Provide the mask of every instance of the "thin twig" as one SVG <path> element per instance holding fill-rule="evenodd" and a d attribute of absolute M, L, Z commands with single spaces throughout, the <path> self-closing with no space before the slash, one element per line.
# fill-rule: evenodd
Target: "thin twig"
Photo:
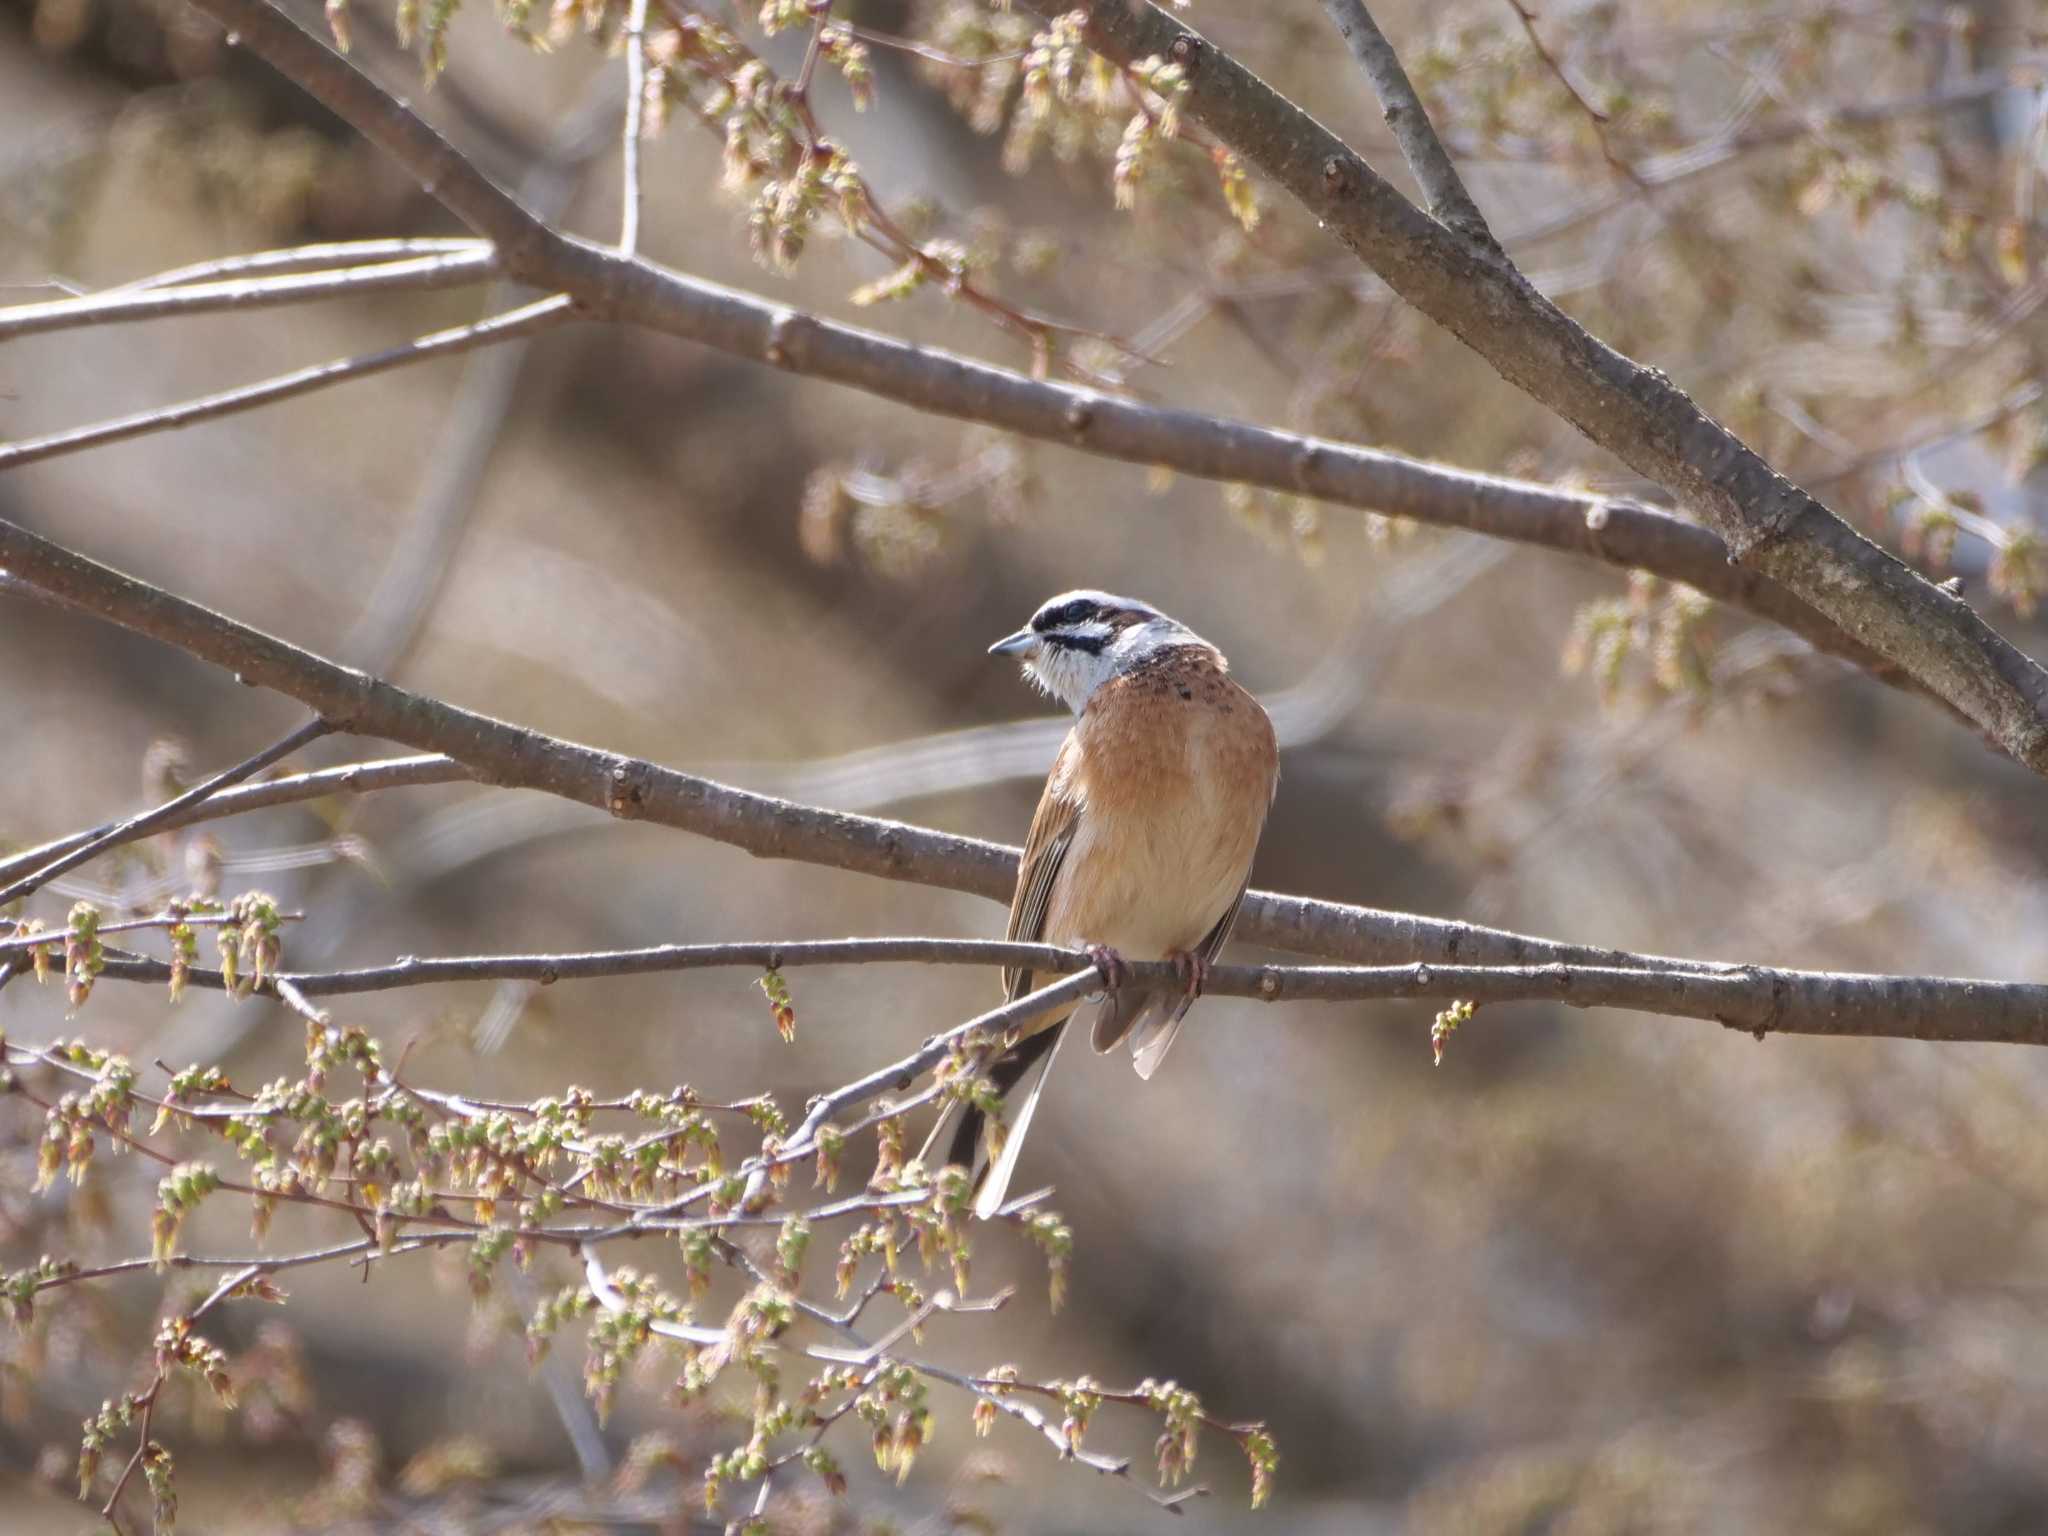
<path fill-rule="evenodd" d="M 347 267 L 355 268 L 372 263 L 467 252 L 489 254 L 488 242 L 466 237 L 397 237 L 307 244 L 206 260 L 167 270 L 117 285 L 104 293 L 135 293 L 255 274 L 272 275 Z"/>
<path fill-rule="evenodd" d="M 275 744 L 226 769 L 162 805 L 139 814 L 0 889 L 0 907 L 21 898 L 115 844 L 134 840 L 163 828 L 181 812 L 203 802 L 218 791 L 245 780 L 337 728 L 318 715 Z"/>
<path fill-rule="evenodd" d="M 622 144 L 622 220 L 618 249 L 623 256 L 632 257 L 637 251 L 641 221 L 642 201 L 641 161 L 646 89 L 645 35 L 648 0 L 631 0 L 625 31 L 627 86 Z"/>
<path fill-rule="evenodd" d="M 955 54 L 918 39 L 846 22 L 840 22 L 849 35 L 870 45 L 906 53 L 948 67 L 975 72 L 1021 60 L 1027 56 L 1030 50 L 1021 48 L 972 57 Z"/>
<path fill-rule="evenodd" d="M 1497 248 L 1489 226 L 1471 198 L 1396 53 L 1361 0 L 1322 0 L 1323 6 L 1366 75 L 1382 107 L 1383 116 L 1425 198 L 1428 210 L 1437 220 L 1490 248 Z"/>
<path fill-rule="evenodd" d="M 206 313 L 264 308 L 374 292 L 433 289 L 472 284 L 495 272 L 498 258 L 490 248 L 473 245 L 463 249 L 399 261 L 292 275 L 240 279 L 138 290 L 128 289 L 0 309 L 0 341 L 46 332 L 96 325 Z"/>
<path fill-rule="evenodd" d="M 1515 12 L 1532 47 L 1542 62 L 1567 93 L 1590 124 L 1602 156 L 1610 168 L 1627 180 L 1640 192 L 1649 193 L 1651 184 L 1636 167 L 1622 158 L 1615 149 L 1609 134 L 1609 114 L 1592 103 L 1575 84 L 1561 62 L 1546 45 L 1537 29 L 1533 12 L 1520 0 L 1506 0 Z"/>
<path fill-rule="evenodd" d="M 391 788 L 469 782 L 474 777 L 468 768 L 441 754 L 423 754 L 348 764 L 225 789 L 202 803 L 188 806 L 149 829 L 150 833 L 171 830 L 257 810 L 347 794 Z M 131 820 L 112 821 L 0 858 L 0 880 L 9 880 L 87 844 L 105 838 L 100 851 L 149 835 L 127 832 Z"/>
<path fill-rule="evenodd" d="M 0 443 L 0 471 L 160 431 L 176 429 L 263 406 L 403 366 L 530 335 L 571 318 L 574 302 L 565 295 L 556 295 L 480 321 L 429 334 L 392 347 L 318 364 L 254 383 L 172 405 L 13 443 Z"/>
<path fill-rule="evenodd" d="M 217 927 L 241 921 L 225 914 L 167 913 L 159 915 L 99 924 L 94 930 L 95 936 L 100 936 L 183 925 L 194 927 Z M 48 947 L 61 948 L 66 937 L 62 929 L 9 937 L 0 937 L 0 953 L 27 951 Z M 302 912 L 279 913 L 281 921 L 303 921 Z"/>
<path fill-rule="evenodd" d="M 958 1042 L 970 1035 L 995 1035 L 1040 1019 L 1100 989 L 1103 980 L 1090 959 L 1089 970 L 1057 981 L 927 1040 L 917 1052 L 811 1101 L 804 1119 L 779 1155 L 791 1158 L 807 1155 L 821 1130 L 847 1109 L 869 1102 L 884 1093 L 906 1089 L 921 1075 L 945 1057 Z M 751 1205 L 764 1190 L 769 1169 L 764 1165 L 751 1172 L 741 1204 Z"/>
<path fill-rule="evenodd" d="M 848 1350 L 813 1344 L 796 1346 L 802 1354 L 821 1363 L 864 1366 L 885 1362 L 907 1366 L 919 1374 L 954 1387 L 1033 1427 L 1047 1438 L 1061 1458 L 1103 1474 L 1127 1479 L 1129 1460 L 1075 1447 L 1038 1410 L 988 1386 L 967 1374 L 918 1360 L 891 1355 L 879 1344 L 869 1342 L 855 1327 L 798 1298 L 797 1309 L 831 1326 L 856 1347 Z M 593 1244 L 582 1249 L 586 1283 L 596 1301 L 610 1312 L 626 1312 L 631 1306 L 612 1282 Z M 716 1347 L 730 1342 L 726 1330 L 656 1318 L 646 1324 L 656 1334 L 699 1347 Z M 727 1261 L 740 1263 L 761 1280 L 769 1278 L 741 1249 L 725 1244 Z M 928 1302 L 918 1313 L 919 1322 L 944 1309 Z M 1178 1500 L 1153 1496 L 1153 1502 L 1177 1511 Z"/>

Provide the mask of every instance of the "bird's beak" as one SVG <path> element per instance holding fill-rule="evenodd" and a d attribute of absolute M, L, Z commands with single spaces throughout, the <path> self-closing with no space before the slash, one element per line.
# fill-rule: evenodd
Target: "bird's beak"
<path fill-rule="evenodd" d="M 1023 655 L 1033 653 L 1042 645 L 1041 636 L 1027 626 L 989 646 L 988 655 Z"/>

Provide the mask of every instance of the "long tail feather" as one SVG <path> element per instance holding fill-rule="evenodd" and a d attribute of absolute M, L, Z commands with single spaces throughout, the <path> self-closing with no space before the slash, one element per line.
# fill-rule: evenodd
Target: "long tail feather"
<path fill-rule="evenodd" d="M 1040 1040 L 1047 1042 L 1004 1095 L 1006 1131 L 999 1157 L 984 1171 L 974 1197 L 975 1216 L 987 1220 L 1001 1208 L 1019 1161 L 1025 1138 L 1051 1067 L 1068 1031 L 1064 1023 L 1027 1040 L 1018 1052 Z"/>
<path fill-rule="evenodd" d="M 1134 1070 L 1141 1079 L 1148 1080 L 1153 1076 L 1176 1040 L 1193 999 L 1184 997 L 1177 1000 L 1167 999 L 1168 1006 L 1147 1013 L 1130 1036 Z"/>
<path fill-rule="evenodd" d="M 988 1075 L 1005 1105 L 1003 1152 L 1022 1147 L 1022 1128 L 1027 1124 L 1047 1067 L 1067 1028 L 1064 1021 L 1025 1038 L 990 1067 Z M 919 1154 L 928 1171 L 952 1164 L 967 1168 L 973 1176 L 977 1193 L 986 1189 L 992 1174 L 986 1142 L 986 1117 L 980 1110 L 955 1100 L 941 1113 Z M 1005 1188 L 1015 1167 L 1014 1155 L 996 1160 L 1007 1165 L 1000 1175 Z M 1001 1204 L 1000 1189 L 991 1210 Z"/>

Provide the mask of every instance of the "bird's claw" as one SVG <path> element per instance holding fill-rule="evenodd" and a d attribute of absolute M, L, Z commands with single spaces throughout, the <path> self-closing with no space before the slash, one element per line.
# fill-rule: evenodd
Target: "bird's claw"
<path fill-rule="evenodd" d="M 1115 949 L 1102 945 L 1087 945 L 1086 951 L 1102 978 L 1105 990 L 1113 995 L 1128 981 L 1128 968 L 1122 957 Z"/>
<path fill-rule="evenodd" d="M 1207 957 L 1195 952 L 1183 951 L 1173 951 L 1168 957 L 1183 982 L 1187 999 L 1191 1003 L 1202 995 L 1209 982 L 1211 965 Z"/>

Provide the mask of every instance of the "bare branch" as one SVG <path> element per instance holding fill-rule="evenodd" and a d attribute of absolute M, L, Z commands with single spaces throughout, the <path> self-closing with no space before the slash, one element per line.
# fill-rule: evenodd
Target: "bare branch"
<path fill-rule="evenodd" d="M 805 1118 L 777 1156 L 784 1157 L 807 1155 L 821 1130 L 847 1110 L 869 1102 L 886 1093 L 903 1090 L 946 1057 L 957 1043 L 972 1035 L 998 1036 L 1013 1028 L 1041 1019 L 1101 988 L 1102 978 L 1091 959 L 1086 970 L 1038 989 L 927 1040 L 917 1052 L 810 1101 Z M 741 1205 L 759 1197 L 769 1170 L 765 1162 L 752 1170 Z"/>
<path fill-rule="evenodd" d="M 0 567 L 25 585 L 233 671 L 250 683 L 274 688 L 320 711 L 340 729 L 436 750 L 445 748 L 477 782 L 540 790 L 632 820 L 652 821 L 739 847 L 759 857 L 789 858 L 1009 900 L 1019 855 L 1013 848 L 886 820 L 806 807 L 512 725 L 370 678 L 96 563 L 0 519 Z M 1360 963 L 1383 961 L 1627 964 L 1617 951 L 1558 943 L 1471 925 L 1253 892 L 1235 930 L 1248 941 Z M 414 759 L 406 771 L 432 776 L 398 782 L 440 782 L 438 763 Z"/>
<path fill-rule="evenodd" d="M 201 803 L 218 791 L 238 783 L 336 729 L 334 725 L 317 716 L 276 743 L 213 776 L 153 810 L 139 814 L 0 889 L 0 907 L 34 891 L 118 841 L 131 841 L 162 828 L 183 811 Z"/>
<path fill-rule="evenodd" d="M 1489 248 L 1498 249 L 1488 224 L 1474 203 L 1429 118 L 1396 53 L 1361 0 L 1322 0 L 1323 6 L 1369 80 L 1382 108 L 1383 116 L 1427 202 L 1429 212 L 1440 222 Z"/>
<path fill-rule="evenodd" d="M 371 263 L 464 252 L 489 253 L 489 242 L 463 237 L 398 237 L 309 244 L 211 259 L 168 270 L 118 285 L 106 293 L 134 293 L 254 274 L 276 274 L 361 266 Z"/>
<path fill-rule="evenodd" d="M 497 256 L 489 248 L 472 247 L 400 261 L 290 275 L 114 291 L 0 309 L 0 342 L 39 333 L 96 325 L 232 310 L 258 309 L 389 290 L 424 290 L 471 285 L 497 270 Z"/>
<path fill-rule="evenodd" d="M 629 258 L 637 252 L 642 212 L 641 155 L 647 84 L 646 79 L 645 35 L 648 0 L 630 0 L 625 36 L 627 92 L 622 140 L 622 220 L 618 250 Z"/>
<path fill-rule="evenodd" d="M 533 334 L 572 317 L 573 301 L 564 295 L 557 295 L 483 320 L 426 335 L 392 347 L 318 364 L 254 383 L 165 407 L 13 443 L 0 443 L 0 471 L 138 436 L 179 428 L 266 405 L 403 366 Z"/>
<path fill-rule="evenodd" d="M 509 724 L 370 678 L 85 558 L 0 519 L 0 569 L 32 588 L 298 699 L 345 731 L 443 751 L 479 783 L 539 790 L 629 819 L 654 822 L 735 846 L 760 857 L 794 859 L 887 878 L 940 886 L 1007 902 L 1015 882 L 1018 852 L 1013 848 L 897 822 L 804 806 Z M 1652 966 L 1686 973 L 1709 968 L 1702 964 L 1563 943 L 1475 925 L 1255 891 L 1248 896 L 1236 933 L 1248 942 L 1345 961 L 1489 965 L 1557 964 L 1626 968 Z M 421 757 L 393 763 L 386 783 L 446 782 L 441 760 Z M 333 771 L 337 787 L 369 788 L 377 764 Z M 317 777 L 309 776 L 294 787 L 293 799 Z"/>
<path fill-rule="evenodd" d="M 0 880 L 12 879 L 23 872 L 36 869 L 88 843 L 95 844 L 95 854 L 151 834 L 275 806 L 379 789 L 465 782 L 474 777 L 466 767 L 443 755 L 428 754 L 345 765 L 222 790 L 203 802 L 185 806 L 143 832 L 131 831 L 132 821 L 111 822 L 0 858 Z"/>
<path fill-rule="evenodd" d="M 1531 286 L 1511 265 L 1494 260 L 1423 214 L 1337 138 L 1222 50 L 1149 3 L 1089 7 L 1084 35 L 1090 46 L 1121 66 L 1155 55 L 1183 63 L 1190 81 L 1181 109 L 1282 185 L 1404 299 L 1459 337 L 1506 379 L 1680 500 L 1720 534 L 1733 558 L 1780 581 L 1961 710 L 2006 752 L 2038 773 L 2048 773 L 2048 673 L 1998 634 L 1970 607 L 1856 532 L 1697 407 L 1670 379 L 1603 345 Z M 259 0 L 203 0 L 214 11 L 256 5 Z M 1027 0 L 1040 15 L 1062 9 L 1062 0 Z"/>
<path fill-rule="evenodd" d="M 1463 999 L 1478 1004 L 1540 1001 L 1706 1020 L 1757 1033 L 2048 1044 L 2048 984 L 1813 971 L 1676 961 L 1629 954 L 1626 965 L 1542 964 L 1531 965 L 1217 966 L 1210 972 L 1206 993 L 1270 1003 Z M 258 986 L 309 1018 L 318 1015 L 309 998 L 385 991 L 432 983 L 516 979 L 540 983 L 713 968 L 778 969 L 887 963 L 1017 967 L 1048 974 L 1091 972 L 1095 963 L 1086 952 L 1046 945 L 931 938 L 868 938 L 839 940 L 671 945 L 597 952 L 402 959 L 390 965 L 324 973 L 280 973 Z M 171 967 L 155 959 L 109 955 L 99 975 L 112 980 L 168 982 Z M 1170 963 L 1128 960 L 1129 986 L 1176 990 L 1184 983 Z M 196 967 L 186 973 L 187 985 L 230 991 L 222 972 Z M 900 1077 L 900 1066 L 884 1069 L 883 1076 Z"/>
<path fill-rule="evenodd" d="M 1603 157 L 1609 167 L 1641 191 L 1649 192 L 1651 184 L 1637 168 L 1622 158 L 1614 148 L 1609 132 L 1609 114 L 1592 103 L 1572 80 L 1561 61 L 1545 43 L 1537 29 L 1533 12 L 1520 0 L 1507 0 L 1508 6 L 1515 12 L 1533 50 L 1589 122 Z"/>
<path fill-rule="evenodd" d="M 145 931 L 181 925 L 193 927 L 218 927 L 239 922 L 240 918 L 218 913 L 197 913 L 169 912 L 160 915 L 99 923 L 94 930 L 95 937 L 128 932 Z M 0 955 L 49 947 L 61 947 L 66 935 L 60 930 L 0 937 Z M 297 922 L 305 919 L 302 912 L 279 913 L 280 920 Z"/>
<path fill-rule="evenodd" d="M 1896 683 L 1899 669 L 1770 579 L 1730 564 L 1728 545 L 1704 528 L 1646 507 L 1454 470 L 1390 454 L 1195 412 L 1150 406 L 983 365 L 699 281 L 555 232 L 490 180 L 428 125 L 344 59 L 262 0 L 197 0 L 270 62 L 398 160 L 459 217 L 496 242 L 507 272 L 547 289 L 570 293 L 591 317 L 633 323 L 796 373 L 842 383 L 923 411 L 991 425 L 1091 453 L 1214 480 L 1249 484 L 1572 552 L 1679 581 L 1791 629 L 1816 647 Z"/>

